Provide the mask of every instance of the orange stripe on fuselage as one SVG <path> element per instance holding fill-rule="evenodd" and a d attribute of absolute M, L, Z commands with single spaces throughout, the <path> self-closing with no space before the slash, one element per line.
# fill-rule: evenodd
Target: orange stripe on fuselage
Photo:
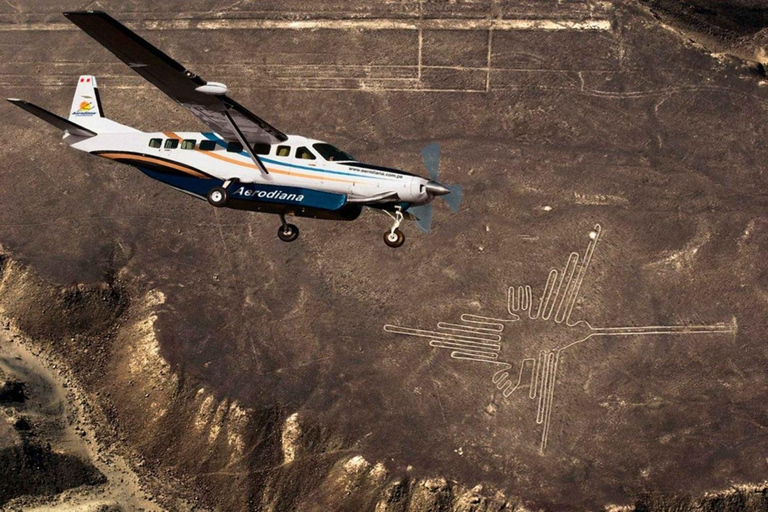
<path fill-rule="evenodd" d="M 273 168 L 266 168 L 271 173 L 275 174 L 329 182 L 348 183 L 354 183 L 354 181 L 350 180 L 311 175 L 297 172 L 281 170 Z M 212 151 L 202 151 L 196 146 L 194 150 L 202 154 L 219 160 L 262 172 L 259 167 L 252 163 L 243 162 L 238 160 L 221 155 L 216 154 Z M 182 139 L 179 135 L 174 132 L 163 132 L 164 135 L 169 138 Z"/>
<path fill-rule="evenodd" d="M 182 166 L 162 160 L 150 157 L 125 153 L 100 153 L 99 156 L 111 159 L 118 159 L 135 160 L 152 163 L 163 166 L 172 168 L 199 178 L 210 179 L 209 177 L 204 174 Z"/>
<path fill-rule="evenodd" d="M 330 182 L 353 183 L 353 180 L 348 180 L 326 177 L 320 177 L 297 172 L 280 170 L 272 168 L 267 168 L 268 172 L 276 174 L 324 181 Z M 255 164 L 244 162 L 231 158 L 216 154 L 210 151 L 195 150 L 210 157 L 247 168 L 261 171 Z"/>

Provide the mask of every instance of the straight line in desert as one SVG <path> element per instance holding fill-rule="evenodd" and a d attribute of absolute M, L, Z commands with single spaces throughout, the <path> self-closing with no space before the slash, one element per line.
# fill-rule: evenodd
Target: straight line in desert
<path fill-rule="evenodd" d="M 597 18 L 585 19 L 430 19 L 416 21 L 381 19 L 301 20 L 297 21 L 283 20 L 238 19 L 220 20 L 161 20 L 143 21 L 130 24 L 133 29 L 156 30 L 172 29 L 176 30 L 269 29 L 300 30 L 425 30 L 493 30 L 502 31 L 525 30 L 559 31 L 566 30 L 608 31 L 612 28 L 610 20 Z M 0 25 L 0 32 L 17 31 L 78 31 L 78 27 L 70 23 L 23 23 Z"/>

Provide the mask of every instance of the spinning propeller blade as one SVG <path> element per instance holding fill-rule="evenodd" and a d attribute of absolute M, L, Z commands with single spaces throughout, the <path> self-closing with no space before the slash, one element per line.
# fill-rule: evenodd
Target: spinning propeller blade
<path fill-rule="evenodd" d="M 409 208 L 408 211 L 414 218 L 414 222 L 419 230 L 426 233 L 430 231 L 433 213 L 433 208 L 431 204 L 425 204 L 427 205 L 414 206 Z"/>
<path fill-rule="evenodd" d="M 430 180 L 436 182 L 426 186 L 429 191 L 432 184 L 433 191 L 432 197 L 442 197 L 453 211 L 457 212 L 463 195 L 461 185 L 441 185 L 438 180 L 440 161 L 440 143 L 433 143 L 423 148 L 422 153 L 423 162 L 428 172 Z M 433 214 L 433 206 L 431 202 L 423 205 L 410 207 L 407 211 L 412 214 L 416 225 L 421 232 L 426 232 L 430 231 Z M 450 191 L 446 194 L 446 189 Z"/>
<path fill-rule="evenodd" d="M 447 195 L 442 197 L 454 213 L 457 213 L 463 196 L 463 189 L 461 185 L 447 185 L 447 187 L 451 192 Z"/>
<path fill-rule="evenodd" d="M 423 162 L 429 174 L 430 180 L 437 181 L 439 171 L 440 155 L 440 143 L 434 143 L 423 148 L 422 153 Z"/>

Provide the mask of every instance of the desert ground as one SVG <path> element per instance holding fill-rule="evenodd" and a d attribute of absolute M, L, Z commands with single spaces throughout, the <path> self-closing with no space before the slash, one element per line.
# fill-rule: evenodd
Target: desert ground
<path fill-rule="evenodd" d="M 233 98 L 281 130 L 329 141 L 362 160 L 426 175 L 419 151 L 429 143 L 441 143 L 441 182 L 462 184 L 465 198 L 457 214 L 438 202 L 431 233 L 406 225 L 406 245 L 392 250 L 381 242 L 390 220 L 369 210 L 354 222 L 296 219 L 303 235 L 290 245 L 276 239 L 277 216 L 216 208 L 149 179 L 134 168 L 68 149 L 58 130 L 6 103 L 0 184 L 0 456 L 0 506 L 13 510 L 338 510 L 342 511 L 641 510 L 768 510 L 768 328 L 768 216 L 768 82 L 765 75 L 768 10 L 758 2 L 537 0 L 270 1 L 62 2 L 11 1 L 0 5 L 0 85 L 6 97 L 23 98 L 66 117 L 78 75 L 96 75 L 106 116 L 144 131 L 193 131 L 207 128 L 63 18 L 62 10 L 104 9 L 203 78 L 226 83 Z"/>

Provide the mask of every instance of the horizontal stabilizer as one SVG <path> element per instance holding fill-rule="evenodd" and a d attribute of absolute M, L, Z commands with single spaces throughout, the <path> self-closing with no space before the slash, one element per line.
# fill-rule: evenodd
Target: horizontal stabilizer
<path fill-rule="evenodd" d="M 52 125 L 73 135 L 84 137 L 91 137 L 98 134 L 92 131 L 33 104 L 19 99 L 8 99 L 9 102 L 44 120 Z"/>

